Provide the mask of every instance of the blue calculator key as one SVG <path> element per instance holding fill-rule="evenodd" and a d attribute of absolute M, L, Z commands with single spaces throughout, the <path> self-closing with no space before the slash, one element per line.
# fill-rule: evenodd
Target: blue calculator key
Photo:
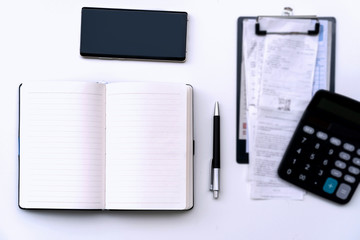
<path fill-rule="evenodd" d="M 323 191 L 325 191 L 325 192 L 330 194 L 334 193 L 335 190 L 338 184 L 338 181 L 333 178 L 329 177 L 326 181 L 324 185 L 323 186 Z"/>

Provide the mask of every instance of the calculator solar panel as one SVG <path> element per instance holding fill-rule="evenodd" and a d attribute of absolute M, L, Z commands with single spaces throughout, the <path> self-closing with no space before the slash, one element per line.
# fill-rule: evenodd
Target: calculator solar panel
<path fill-rule="evenodd" d="M 323 90 L 319 90 L 315 95 L 303 115 L 298 125 L 286 151 L 280 164 L 278 171 L 279 177 L 308 191 L 340 204 L 345 204 L 349 202 L 357 187 L 360 177 L 360 103 L 349 98 Z"/>

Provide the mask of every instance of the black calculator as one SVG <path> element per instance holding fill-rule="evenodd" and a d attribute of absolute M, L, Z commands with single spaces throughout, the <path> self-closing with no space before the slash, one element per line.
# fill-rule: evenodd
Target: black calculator
<path fill-rule="evenodd" d="M 278 175 L 283 179 L 308 191 L 340 204 L 345 204 L 349 202 L 353 195 L 358 185 L 360 178 L 360 103 L 344 96 L 323 90 L 319 90 L 314 96 L 304 113 L 286 150 L 278 169 Z"/>

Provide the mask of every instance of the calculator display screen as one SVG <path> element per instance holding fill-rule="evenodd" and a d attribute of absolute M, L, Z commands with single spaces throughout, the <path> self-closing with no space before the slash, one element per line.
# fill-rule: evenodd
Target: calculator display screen
<path fill-rule="evenodd" d="M 360 125 L 360 112 L 354 111 L 351 109 L 343 106 L 335 102 L 325 98 L 321 98 L 317 106 L 319 108 L 340 117 L 350 121 L 356 124 Z"/>

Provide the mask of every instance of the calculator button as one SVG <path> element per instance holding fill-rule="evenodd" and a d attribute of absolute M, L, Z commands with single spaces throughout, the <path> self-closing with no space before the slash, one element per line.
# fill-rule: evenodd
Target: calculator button
<path fill-rule="evenodd" d="M 325 133 L 320 131 L 316 133 L 316 135 L 319 139 L 323 140 L 326 140 L 328 137 L 329 136 Z"/>
<path fill-rule="evenodd" d="M 306 175 L 302 174 L 299 175 L 299 180 L 304 181 L 306 180 Z"/>
<path fill-rule="evenodd" d="M 324 185 L 323 186 L 323 191 L 325 191 L 325 192 L 330 194 L 334 193 L 335 190 L 338 184 L 338 181 L 330 177 L 328 177 Z"/>
<path fill-rule="evenodd" d="M 349 154 L 345 152 L 340 152 L 339 155 L 340 158 L 347 161 L 350 160 L 350 154 Z"/>
<path fill-rule="evenodd" d="M 336 146 L 340 146 L 341 144 L 341 140 L 337 138 L 333 137 L 330 138 L 330 143 Z"/>
<path fill-rule="evenodd" d="M 328 154 L 329 155 L 333 155 L 334 151 L 333 149 L 329 149 Z"/>
<path fill-rule="evenodd" d="M 354 177 L 350 175 L 345 175 L 344 178 L 344 180 L 350 183 L 354 183 L 355 181 L 355 177 Z"/>
<path fill-rule="evenodd" d="M 344 161 L 337 160 L 336 162 L 335 160 L 335 166 L 341 169 L 345 169 L 346 167 L 346 163 L 342 162 Z"/>
<path fill-rule="evenodd" d="M 341 183 L 336 193 L 336 196 L 341 199 L 345 200 L 348 196 L 351 190 L 351 186 L 347 184 L 343 183 Z"/>
<path fill-rule="evenodd" d="M 313 134 L 315 132 L 314 128 L 311 127 L 307 125 L 306 124 L 303 128 L 303 131 L 309 134 Z"/>
<path fill-rule="evenodd" d="M 360 157 L 360 149 L 357 149 L 357 153 Z"/>
<path fill-rule="evenodd" d="M 351 144 L 347 143 L 344 143 L 343 148 L 348 151 L 351 152 L 353 152 L 355 150 L 355 146 Z"/>
<path fill-rule="evenodd" d="M 355 174 L 353 175 L 358 175 L 360 173 L 360 169 L 352 166 L 351 165 L 348 169 L 350 173 Z"/>
<path fill-rule="evenodd" d="M 324 161 L 323 159 L 323 164 L 324 166 L 328 165 L 328 161 L 329 162 L 326 158 Z"/>
<path fill-rule="evenodd" d="M 355 157 L 355 159 L 354 157 L 352 161 L 355 165 L 360 166 L 360 159 Z"/>
<path fill-rule="evenodd" d="M 331 171 L 331 175 L 338 178 L 342 177 L 342 172 L 336 169 L 332 169 Z"/>

